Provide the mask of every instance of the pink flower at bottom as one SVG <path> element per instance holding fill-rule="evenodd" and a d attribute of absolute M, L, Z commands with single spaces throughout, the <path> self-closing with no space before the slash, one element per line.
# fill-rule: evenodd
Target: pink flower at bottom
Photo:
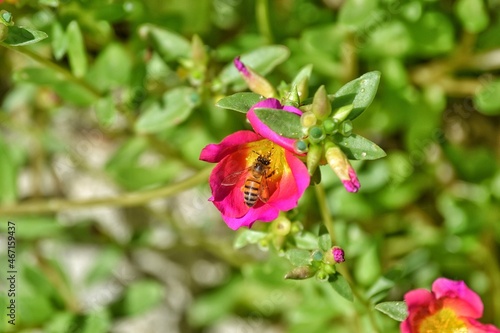
<path fill-rule="evenodd" d="M 235 230 L 243 226 L 250 227 L 257 220 L 268 222 L 276 219 L 280 211 L 287 211 L 297 206 L 297 202 L 309 184 L 310 178 L 305 165 L 293 153 L 253 132 L 249 131 L 239 131 L 226 137 L 218 144 L 209 144 L 201 152 L 200 159 L 209 162 L 218 164 L 211 173 L 209 182 L 213 194 L 210 199 L 221 213 L 224 221 L 230 228 Z"/>
<path fill-rule="evenodd" d="M 492 325 L 483 324 L 477 321 L 483 314 L 483 304 L 479 296 L 473 291 L 462 281 L 455 281 L 444 278 L 439 278 L 432 284 L 432 292 L 424 289 L 412 290 L 405 295 L 405 300 L 407 304 L 409 314 L 406 320 L 402 322 L 400 328 L 402 333 L 500 333 L 499 329 Z"/>

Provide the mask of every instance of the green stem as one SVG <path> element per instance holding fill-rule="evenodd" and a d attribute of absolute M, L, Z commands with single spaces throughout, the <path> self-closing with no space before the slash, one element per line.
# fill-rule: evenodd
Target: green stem
<path fill-rule="evenodd" d="M 326 196 L 325 190 L 321 184 L 318 184 L 314 186 L 319 207 L 322 218 L 330 236 L 333 245 L 335 243 L 335 239 L 336 239 L 334 230 L 332 217 L 327 205 Z"/>
<path fill-rule="evenodd" d="M 270 26 L 269 17 L 269 8 L 267 0 L 257 0 L 256 5 L 256 14 L 257 24 L 260 32 L 267 40 L 269 44 L 273 44 L 273 37 Z"/>
<path fill-rule="evenodd" d="M 96 98 L 101 98 L 101 93 L 97 89 L 90 84 L 84 80 L 76 77 L 69 71 L 65 68 L 60 66 L 53 62 L 43 57 L 38 54 L 33 52 L 29 49 L 24 47 L 14 47 L 4 43 L 0 42 L 0 46 L 2 46 L 10 50 L 18 52 L 25 55 L 44 66 L 53 70 L 62 75 L 65 79 L 74 83 L 84 88 L 85 89 Z"/>
<path fill-rule="evenodd" d="M 51 199 L 42 201 L 30 202 L 25 202 L 15 205 L 6 206 L 0 207 L 0 215 L 4 216 L 7 215 L 11 216 L 15 215 L 34 214 L 52 213 L 72 209 L 79 209 L 98 206 L 118 206 L 125 207 L 141 205 L 158 198 L 162 198 L 172 196 L 206 181 L 207 178 L 213 167 L 213 166 L 201 170 L 196 174 L 189 178 L 180 182 L 156 189 L 145 191 L 126 193 L 114 197 L 102 198 L 95 198 L 84 200 Z"/>

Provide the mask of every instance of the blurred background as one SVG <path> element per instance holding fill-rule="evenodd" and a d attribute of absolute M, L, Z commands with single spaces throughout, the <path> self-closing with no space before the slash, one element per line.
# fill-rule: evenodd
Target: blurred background
<path fill-rule="evenodd" d="M 0 8 L 10 12 L 15 25 L 43 31 L 49 38 L 28 46 L 0 45 L 0 258 L 2 273 L 0 307 L 4 309 L 8 301 L 4 286 L 7 261 L 7 220 L 16 223 L 17 319 L 15 328 L 2 318 L 0 330 L 10 332 L 187 332 L 377 332 L 398 332 L 399 323 L 369 308 L 374 303 L 403 299 L 404 293 L 418 287 L 429 289 L 437 276 L 464 281 L 482 297 L 486 309 L 482 322 L 500 325 L 500 39 L 500 0 L 322 0 L 200 0 L 136 1 L 4 0 Z M 246 89 L 231 64 L 233 57 L 250 53 L 256 69 L 276 86 L 291 81 L 301 68 L 312 63 L 311 92 L 324 83 L 329 94 L 366 72 L 376 70 L 382 73 L 379 90 L 371 106 L 354 124 L 354 132 L 369 138 L 387 151 L 387 157 L 376 161 L 353 162 L 362 186 L 359 193 L 350 195 L 328 169 L 322 169 L 323 182 L 339 245 L 346 251 L 345 269 L 351 272 L 351 283 L 368 301 L 349 303 L 318 279 L 291 281 L 282 279 L 291 266 L 277 248 L 263 244 L 233 247 L 241 232 L 230 231 L 208 200 L 211 194 L 207 182 L 211 166 L 198 160 L 201 148 L 247 126 L 243 114 L 214 107 L 219 98 Z M 322 222 L 314 190 L 309 188 L 292 215 L 308 232 L 316 233 Z M 266 232 L 270 224 L 256 223 L 253 229 Z"/>

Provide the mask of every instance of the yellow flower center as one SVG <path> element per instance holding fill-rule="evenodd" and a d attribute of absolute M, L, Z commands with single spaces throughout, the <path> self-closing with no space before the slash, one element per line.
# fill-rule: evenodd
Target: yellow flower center
<path fill-rule="evenodd" d="M 283 149 L 281 146 L 275 144 L 269 140 L 266 139 L 248 143 L 247 146 L 252 152 L 247 156 L 246 161 L 247 167 L 251 166 L 256 162 L 258 157 L 263 157 L 269 160 L 268 178 L 268 182 L 274 182 L 279 180 L 284 172 L 288 170 L 288 165 L 286 164 L 284 147 Z"/>
<path fill-rule="evenodd" d="M 469 330 L 464 322 L 460 318 L 456 316 L 455 312 L 451 309 L 447 308 L 444 308 L 432 315 L 426 318 L 422 321 L 418 330 L 419 333 L 468 333 Z"/>

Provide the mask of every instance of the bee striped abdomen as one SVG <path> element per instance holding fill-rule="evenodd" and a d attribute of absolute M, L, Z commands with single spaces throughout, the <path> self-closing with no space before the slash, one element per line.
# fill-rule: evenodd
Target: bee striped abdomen
<path fill-rule="evenodd" d="M 258 194 L 261 184 L 258 180 L 249 178 L 245 181 L 244 188 L 244 203 L 249 207 L 253 207 L 257 201 L 258 197 Z"/>

